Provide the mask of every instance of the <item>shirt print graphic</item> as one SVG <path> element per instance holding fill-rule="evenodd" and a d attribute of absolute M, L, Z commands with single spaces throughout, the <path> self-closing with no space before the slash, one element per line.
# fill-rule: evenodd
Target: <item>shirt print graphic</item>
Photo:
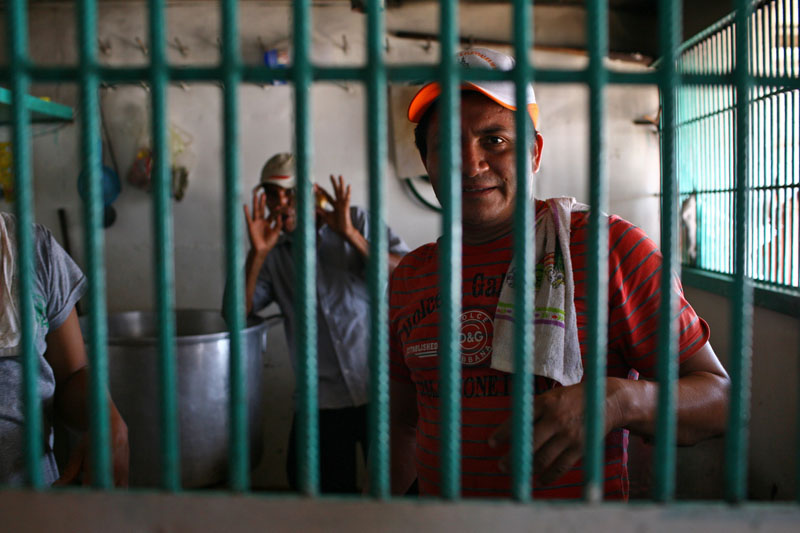
<path fill-rule="evenodd" d="M 488 362 L 492 353 L 492 342 L 493 322 L 489 314 L 479 309 L 472 309 L 462 313 L 460 317 L 460 325 L 459 339 L 461 364 L 465 366 L 478 366 Z M 433 357 L 439 355 L 439 342 L 427 340 L 424 342 L 410 343 L 405 346 L 405 356 L 407 360 L 412 357 L 421 358 Z"/>

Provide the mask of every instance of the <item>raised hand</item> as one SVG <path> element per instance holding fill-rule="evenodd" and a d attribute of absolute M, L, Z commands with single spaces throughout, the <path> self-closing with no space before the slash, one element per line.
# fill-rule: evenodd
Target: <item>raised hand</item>
<path fill-rule="evenodd" d="M 265 217 L 266 209 L 266 195 L 261 191 L 257 190 L 253 192 L 252 203 L 252 218 L 246 204 L 243 207 L 251 246 L 254 251 L 259 254 L 267 254 L 273 249 L 277 242 L 281 232 L 283 224 L 281 214 L 278 210 L 270 212 L 269 216 Z"/>
<path fill-rule="evenodd" d="M 334 193 L 332 197 L 324 188 L 314 185 L 315 193 L 322 194 L 333 208 L 330 212 L 319 205 L 316 208 L 317 215 L 332 229 L 346 238 L 352 235 L 356 230 L 352 223 L 350 213 L 350 204 L 351 186 L 345 183 L 341 175 L 336 179 L 332 174 L 330 178 Z"/>

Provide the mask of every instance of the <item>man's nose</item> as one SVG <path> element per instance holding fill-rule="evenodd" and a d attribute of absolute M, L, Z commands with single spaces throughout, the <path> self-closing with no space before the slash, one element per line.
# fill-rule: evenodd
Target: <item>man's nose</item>
<path fill-rule="evenodd" d="M 488 164 L 485 158 L 484 150 L 482 150 L 478 143 L 474 142 L 464 141 L 462 144 L 462 174 L 466 176 L 475 176 L 483 172 L 488 168 Z"/>

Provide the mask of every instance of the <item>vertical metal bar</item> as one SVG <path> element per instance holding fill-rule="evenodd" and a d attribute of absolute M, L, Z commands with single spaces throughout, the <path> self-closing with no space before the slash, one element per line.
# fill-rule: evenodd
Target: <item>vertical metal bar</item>
<path fill-rule="evenodd" d="M 768 155 L 767 160 L 769 164 L 766 186 L 773 187 L 776 183 L 778 159 L 776 152 L 777 142 L 776 138 L 777 130 L 777 121 L 776 106 L 777 98 L 775 94 L 777 86 L 768 86 L 767 91 L 772 94 L 768 99 L 769 109 L 768 121 L 769 133 Z M 764 223 L 769 222 L 769 233 L 766 240 L 769 244 L 767 259 L 768 267 L 765 276 L 765 281 L 775 282 L 775 230 L 774 226 L 775 220 L 775 194 L 773 189 L 767 189 L 764 193 L 768 201 L 767 206 L 769 213 L 765 216 Z M 774 0 L 765 7 L 768 14 L 767 25 L 768 53 L 767 60 L 768 76 L 776 76 L 776 59 L 774 53 L 776 42 L 776 4 Z"/>
<path fill-rule="evenodd" d="M 736 502 L 746 499 L 748 454 L 747 449 L 751 355 L 752 287 L 745 273 L 746 255 L 747 173 L 748 141 L 747 137 L 748 125 L 747 100 L 752 82 L 747 70 L 749 48 L 748 43 L 747 22 L 752 10 L 749 0 L 736 0 L 737 47 L 735 77 L 737 89 L 737 159 L 735 208 L 736 212 L 734 284 L 735 288 L 731 308 L 731 384 L 731 397 L 726 442 L 726 500 Z"/>
<path fill-rule="evenodd" d="M 241 249 L 239 238 L 241 234 L 241 218 L 236 215 L 239 210 L 239 142 L 238 119 L 238 91 L 241 75 L 239 51 L 238 16 L 237 2 L 233 0 L 224 0 L 221 5 L 222 63 L 223 91 L 224 149 L 226 232 L 226 264 L 229 279 L 233 284 L 233 295 L 231 299 L 232 319 L 229 324 L 230 332 L 229 389 L 229 487 L 235 491 L 247 491 L 249 484 L 249 463 L 247 409 L 247 382 L 244 365 L 242 334 L 244 309 Z"/>
<path fill-rule="evenodd" d="M 298 227 L 294 233 L 297 244 L 294 251 L 296 269 L 296 295 L 295 310 L 298 321 L 297 359 L 298 363 L 297 387 L 298 391 L 298 437 L 297 441 L 298 477 L 301 491 L 308 496 L 315 496 L 319 491 L 319 466 L 317 345 L 316 312 L 316 240 L 314 203 L 312 197 L 311 163 L 312 155 L 310 87 L 312 83 L 311 46 L 311 9 L 309 0 L 295 0 L 293 27 L 295 103 L 295 141 L 297 184 L 297 205 Z"/>
<path fill-rule="evenodd" d="M 714 114 L 711 137 L 712 137 L 713 153 L 714 178 L 716 194 L 716 201 L 715 210 L 718 217 L 723 216 L 723 195 L 721 191 L 727 188 L 723 175 L 723 167 L 725 147 L 724 135 L 724 114 L 723 110 L 724 102 L 724 86 L 711 84 L 712 103 Z M 722 32 L 717 32 L 712 38 L 712 72 L 716 74 L 723 74 Z M 722 246 L 719 238 L 721 231 L 716 231 L 716 237 L 720 258 L 720 263 L 724 263 L 724 246 Z"/>
<path fill-rule="evenodd" d="M 726 141 L 728 148 L 728 159 L 726 181 L 727 184 L 733 184 L 736 162 L 735 125 L 736 116 L 733 108 L 728 113 Z M 733 74 L 735 66 L 735 48 L 734 39 L 735 25 L 727 28 L 728 60 L 727 73 Z M 726 227 L 724 244 L 725 243 L 726 254 L 725 273 L 732 273 L 732 233 L 728 225 Z M 728 100 L 730 105 L 734 106 L 736 102 L 735 88 L 731 83 L 728 87 Z M 728 206 L 731 193 L 725 193 L 725 209 L 726 216 L 730 213 Z M 749 136 L 752 140 L 752 129 Z M 750 112 L 751 107 L 748 107 L 748 112 Z"/>
<path fill-rule="evenodd" d="M 534 250 L 535 240 L 531 234 L 534 223 L 533 183 L 531 163 L 532 131 L 527 106 L 527 86 L 531 79 L 532 70 L 528 54 L 531 45 L 532 11 L 528 1 L 516 0 L 513 6 L 514 53 L 516 58 L 515 76 L 517 109 L 515 115 L 516 134 L 518 141 L 516 147 L 517 191 L 514 225 L 514 254 L 515 282 L 518 288 L 515 293 L 514 370 L 512 389 L 512 438 L 511 455 L 512 477 L 512 497 L 518 501 L 529 501 L 531 497 L 533 401 L 533 338 Z"/>
<path fill-rule="evenodd" d="M 17 270 L 20 312 L 22 369 L 23 381 L 21 385 L 25 423 L 25 463 L 27 468 L 28 484 L 32 489 L 41 489 L 44 485 L 41 466 L 42 448 L 42 419 L 41 404 L 38 392 L 38 358 L 35 352 L 34 336 L 33 279 L 33 188 L 32 184 L 30 115 L 26 107 L 25 100 L 29 85 L 28 30 L 27 9 L 25 0 L 11 0 L 6 16 L 6 23 L 8 39 L 8 57 L 11 74 L 11 118 L 12 124 L 11 137 L 13 152 L 12 167 L 15 178 L 15 209 L 17 221 Z"/>
<path fill-rule="evenodd" d="M 783 127 L 783 141 L 780 145 L 783 153 L 783 163 L 781 181 L 782 187 L 788 187 L 789 166 L 791 147 L 789 143 L 789 119 L 788 112 L 790 91 L 785 91 L 781 98 L 781 110 L 780 123 Z M 778 255 L 780 264 L 780 277 L 779 281 L 781 285 L 787 285 L 787 277 L 786 258 L 791 255 L 791 248 L 787 248 L 788 238 L 788 230 L 787 217 L 789 196 L 788 194 L 789 188 L 783 188 L 781 192 L 781 203 L 783 214 L 780 226 L 781 235 L 781 248 Z M 782 38 L 782 68 L 781 75 L 788 78 L 789 66 L 788 48 L 792 45 L 787 41 L 789 34 L 788 15 L 789 0 L 782 0 L 781 6 Z"/>
<path fill-rule="evenodd" d="M 677 243 L 675 238 L 677 223 L 675 160 L 675 108 L 673 96 L 680 83 L 679 76 L 674 67 L 678 56 L 677 47 L 680 41 L 680 28 L 682 14 L 680 2 L 672 0 L 661 0 L 659 4 L 660 38 L 661 55 L 664 59 L 659 81 L 662 98 L 662 164 L 661 243 L 663 258 L 660 289 L 661 297 L 659 312 L 659 352 L 657 373 L 659 385 L 655 458 L 655 480 L 654 499 L 663 502 L 674 499 L 675 475 L 676 417 L 675 408 L 677 369 L 677 326 L 673 317 L 677 302 L 672 287 L 672 273 L 680 268 L 680 262 L 676 259 Z"/>
<path fill-rule="evenodd" d="M 766 95 L 769 88 L 759 84 L 761 96 L 759 117 L 760 123 L 760 134 L 761 160 L 759 164 L 759 174 L 760 178 L 757 184 L 760 188 L 767 184 L 767 180 L 769 164 L 769 152 L 767 148 L 767 133 L 769 126 L 767 122 L 767 104 Z M 758 190 L 758 225 L 760 237 L 759 242 L 759 269 L 756 279 L 763 280 L 768 267 L 766 250 L 767 236 L 767 230 L 763 189 Z M 767 76 L 767 16 L 766 9 L 763 5 L 759 10 L 760 28 L 761 34 L 759 40 L 760 47 L 759 52 L 759 76 Z"/>
<path fill-rule="evenodd" d="M 152 118 L 154 201 L 153 207 L 155 252 L 154 261 L 156 298 L 159 321 L 159 387 L 160 403 L 162 487 L 173 492 L 180 489 L 180 456 L 177 396 L 177 375 L 175 355 L 174 282 L 173 259 L 173 237 L 171 219 L 171 175 L 169 169 L 168 139 L 166 132 L 167 102 L 167 73 L 164 0 L 149 0 L 150 63 L 150 87 Z"/>
<path fill-rule="evenodd" d="M 459 336 L 462 288 L 462 261 L 460 113 L 460 75 L 456 61 L 458 21 L 458 5 L 454 0 L 445 0 L 440 3 L 440 33 L 441 51 L 439 79 L 442 91 L 439 103 L 440 149 L 443 205 L 442 232 L 440 255 L 440 276 L 442 303 L 440 314 L 440 392 L 441 410 L 443 417 L 441 429 L 441 477 L 442 495 L 445 499 L 454 500 L 460 497 L 460 381 L 461 373 Z"/>
<path fill-rule="evenodd" d="M 87 178 L 87 198 L 84 202 L 84 225 L 86 236 L 86 261 L 89 277 L 88 303 L 90 328 L 89 351 L 90 381 L 90 425 L 92 484 L 98 488 L 111 488 L 112 482 L 109 416 L 106 391 L 108 378 L 106 341 L 107 337 L 102 216 L 103 208 L 101 178 L 101 147 L 98 94 L 99 82 L 96 57 L 96 2 L 92 0 L 80 0 L 77 13 L 78 42 L 80 63 L 80 99 L 83 116 L 81 123 L 81 148 L 83 168 Z"/>
<path fill-rule="evenodd" d="M 608 303 L 608 233 L 606 212 L 608 203 L 604 129 L 605 117 L 604 104 L 607 73 L 603 62 L 608 50 L 608 22 L 607 3 L 603 0 L 594 0 L 587 4 L 587 34 L 589 46 L 589 67 L 590 159 L 589 163 L 590 175 L 589 255 L 588 262 L 590 269 L 588 281 L 589 342 L 586 375 L 586 442 L 584 498 L 591 502 L 601 501 L 603 497 L 604 481 L 605 393 Z M 661 67 L 674 71 L 676 58 L 669 57 Z M 670 102 L 670 109 L 674 109 L 674 89 L 663 97 Z"/>
<path fill-rule="evenodd" d="M 369 0 L 367 14 L 367 99 L 367 115 L 369 183 L 369 201 L 371 217 L 370 231 L 370 257 L 368 267 L 369 290 L 371 301 L 370 342 L 370 398 L 369 415 L 370 447 L 370 489 L 373 496 L 379 498 L 388 498 L 390 493 L 389 466 L 389 383 L 388 360 L 388 299 L 386 291 L 388 272 L 386 262 L 388 246 L 384 222 L 386 215 L 383 199 L 384 195 L 383 179 L 386 160 L 387 111 L 386 102 L 386 71 L 383 59 L 384 21 L 384 3 L 379 0 Z"/>

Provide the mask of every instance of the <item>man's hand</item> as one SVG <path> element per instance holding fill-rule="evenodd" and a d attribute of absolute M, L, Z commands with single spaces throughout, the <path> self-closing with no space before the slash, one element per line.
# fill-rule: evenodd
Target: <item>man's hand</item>
<path fill-rule="evenodd" d="M 112 479 L 115 487 L 127 487 L 129 480 L 129 448 L 127 426 L 116 411 L 112 417 L 111 431 L 112 465 Z M 92 478 L 90 466 L 91 462 L 89 446 L 89 437 L 88 433 L 82 436 L 76 449 L 72 452 L 68 463 L 58 480 L 54 482 L 53 486 L 63 486 L 75 483 L 82 473 L 82 485 L 87 486 L 92 483 Z"/>
<path fill-rule="evenodd" d="M 544 485 L 552 484 L 568 470 L 582 457 L 585 438 L 584 387 L 583 383 L 571 386 L 555 388 L 536 397 L 534 404 L 534 470 L 539 475 L 538 482 Z M 708 342 L 694 354 L 679 365 L 679 378 L 677 382 L 677 445 L 691 445 L 708 438 L 724 433 L 730 380 Z M 606 383 L 604 436 L 614 428 L 625 428 L 639 435 L 650 437 L 655 436 L 658 399 L 658 384 L 652 381 L 607 377 Z M 509 443 L 511 432 L 510 420 L 502 424 L 489 438 L 489 446 L 499 448 Z M 505 457 L 501 462 L 501 469 L 509 470 L 509 458 Z"/>
<path fill-rule="evenodd" d="M 333 197 L 323 188 L 315 184 L 314 189 L 315 193 L 322 194 L 333 207 L 333 211 L 328 211 L 317 205 L 316 210 L 317 215 L 332 229 L 348 240 L 352 239 L 354 232 L 358 233 L 351 221 L 350 208 L 351 186 L 345 183 L 341 175 L 336 179 L 332 174 L 330 178 L 334 193 Z"/>
<path fill-rule="evenodd" d="M 580 383 L 572 386 L 554 388 L 536 397 L 534 404 L 534 431 L 533 435 L 534 471 L 539 475 L 538 480 L 542 485 L 550 485 L 562 476 L 582 458 L 585 441 L 585 407 L 584 384 Z M 493 448 L 499 448 L 508 444 L 511 438 L 511 419 L 499 426 L 489 439 L 489 445 Z M 617 422 L 607 396 L 604 436 L 614 427 Z M 500 467 L 503 471 L 510 472 L 509 455 L 501 460 Z"/>
<path fill-rule="evenodd" d="M 266 205 L 266 195 L 260 190 L 253 191 L 252 206 L 252 218 L 246 204 L 244 206 L 244 211 L 250 243 L 253 250 L 258 254 L 263 256 L 270 252 L 276 244 L 281 233 L 283 222 L 279 212 L 271 212 L 268 217 L 265 217 Z"/>

